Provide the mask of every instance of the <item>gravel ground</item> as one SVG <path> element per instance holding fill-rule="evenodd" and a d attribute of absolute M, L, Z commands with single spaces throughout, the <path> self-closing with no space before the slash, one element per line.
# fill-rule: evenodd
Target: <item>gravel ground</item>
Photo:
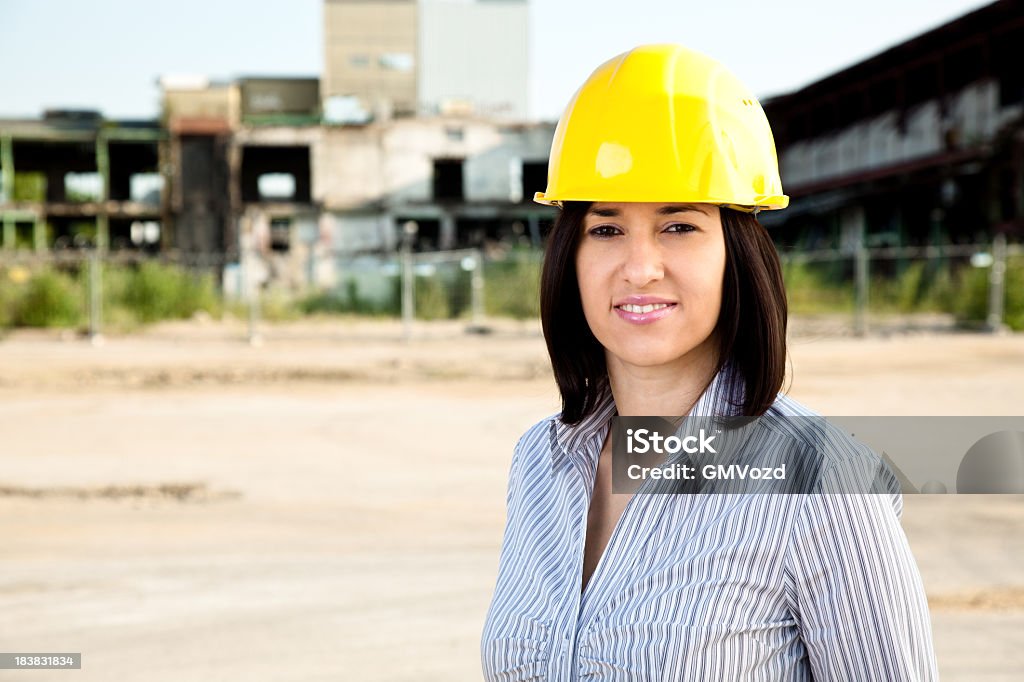
<path fill-rule="evenodd" d="M 536 325 L 497 324 L 489 335 L 465 335 L 457 325 L 420 326 L 413 342 L 402 342 L 396 324 L 310 323 L 265 328 L 262 346 L 246 345 L 244 326 L 194 322 L 166 325 L 98 345 L 52 333 L 17 333 L 0 342 L 0 433 L 4 434 L 0 487 L 0 634 L 0 651 L 83 652 L 82 671 L 0 672 L 0 680 L 420 680 L 479 680 L 477 641 L 493 584 L 504 516 L 505 479 L 515 438 L 529 425 L 558 408 Z M 943 680 L 1018 680 L 1024 668 L 1024 498 L 1018 496 L 907 496 L 903 521 L 928 591 Z M 920 332 L 856 339 L 803 334 L 793 338 L 791 395 L 826 414 L 1024 415 L 1024 335 L 996 337 Z"/>

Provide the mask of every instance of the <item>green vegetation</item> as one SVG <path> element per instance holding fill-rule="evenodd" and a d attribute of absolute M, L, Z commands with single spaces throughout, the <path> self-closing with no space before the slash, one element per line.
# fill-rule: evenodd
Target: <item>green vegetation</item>
<path fill-rule="evenodd" d="M 962 265 L 954 269 L 949 263 L 915 261 L 906 265 L 900 273 L 894 276 L 873 275 L 870 282 L 869 305 L 870 309 L 878 312 L 899 313 L 932 312 L 936 313 L 951 312 L 956 298 L 954 287 L 958 278 L 965 276 L 969 267 Z"/>
<path fill-rule="evenodd" d="M 37 327 L 69 327 L 78 324 L 82 316 L 82 299 L 72 278 L 63 273 L 51 270 L 43 270 L 30 278 L 20 288 L 8 301 L 9 308 L 8 319 L 13 326 Z"/>
<path fill-rule="evenodd" d="M 394 316 L 400 314 L 400 280 L 393 276 L 388 278 L 387 287 L 390 291 L 389 296 L 384 301 L 379 301 L 370 296 L 363 294 L 357 279 L 351 277 L 346 279 L 342 287 L 333 291 L 317 292 L 300 299 L 298 303 L 299 310 L 305 314 L 352 314 L 370 316 Z"/>
<path fill-rule="evenodd" d="M 537 253 L 528 251 L 513 251 L 505 260 L 486 262 L 484 271 L 485 285 L 484 305 L 486 313 L 493 316 L 504 316 L 520 319 L 538 317 L 540 313 L 540 277 L 542 261 Z"/>
<path fill-rule="evenodd" d="M 869 310 L 873 313 L 945 313 L 954 315 L 960 325 L 978 327 L 986 321 L 989 303 L 989 268 L 974 268 L 963 262 L 957 265 L 947 261 L 911 261 L 893 274 L 872 274 L 869 281 Z M 791 313 L 809 315 L 825 313 L 852 312 L 854 308 L 854 283 L 851 263 L 839 262 L 823 263 L 791 263 L 784 265 L 783 271 Z M 1014 331 L 1024 330 L 1024 257 L 1008 258 L 1006 275 L 1004 321 Z"/>
<path fill-rule="evenodd" d="M 47 185 L 45 172 L 16 172 L 14 178 L 12 196 L 12 200 L 16 202 L 40 202 L 45 201 Z"/>
<path fill-rule="evenodd" d="M 197 275 L 185 269 L 149 261 L 138 266 L 101 266 L 103 319 L 105 326 L 123 330 L 165 319 L 186 318 L 201 310 L 220 315 L 219 295 L 211 275 Z M 0 269 L 0 327 L 84 327 L 88 321 L 89 265 L 76 265 L 62 269 L 43 267 L 32 270 L 20 265 Z"/>
<path fill-rule="evenodd" d="M 453 318 L 450 297 L 445 285 L 438 276 L 428 277 L 416 276 L 414 295 L 415 307 L 415 314 L 418 319 L 431 320 L 448 319 Z"/>
<path fill-rule="evenodd" d="M 783 263 L 783 276 L 785 282 L 790 314 L 801 314 L 808 315 L 852 311 L 854 304 L 854 294 L 849 273 L 844 273 L 842 262 L 804 263 L 794 261 Z"/>
<path fill-rule="evenodd" d="M 103 329 L 122 332 L 162 320 L 187 318 L 202 310 L 216 318 L 227 312 L 244 319 L 249 313 L 245 302 L 222 304 L 213 273 L 200 274 L 181 267 L 150 261 L 138 265 L 101 265 Z M 874 263 L 870 278 L 869 311 L 876 314 L 951 313 L 962 326 L 977 327 L 985 324 L 989 303 L 989 268 L 970 267 L 965 261 L 944 260 Z M 63 266 L 0 265 L 0 329 L 15 327 L 47 327 L 84 328 L 88 323 L 89 263 L 77 263 Z M 338 288 L 296 297 L 278 289 L 262 292 L 258 316 L 265 321 L 284 321 L 315 314 L 398 317 L 401 313 L 401 277 L 395 270 L 369 268 L 349 274 Z M 852 314 L 854 307 L 853 273 L 850 261 L 799 263 L 791 260 L 782 266 L 792 315 Z M 540 255 L 530 251 L 513 251 L 500 260 L 491 260 L 484 263 L 484 310 L 488 316 L 527 319 L 539 316 Z M 415 315 L 420 320 L 467 319 L 471 313 L 472 273 L 455 262 L 418 267 L 415 285 Z M 1013 330 L 1024 330 L 1024 256 L 1009 258 L 1006 276 L 1004 322 Z"/>
<path fill-rule="evenodd" d="M 332 291 L 315 293 L 299 300 L 298 307 L 304 314 L 351 314 L 377 316 L 397 316 L 401 314 L 402 281 L 398 274 L 385 274 L 374 278 L 350 276 L 346 278 L 341 286 Z M 460 263 L 446 263 L 438 265 L 429 265 L 426 275 L 421 265 L 415 277 L 414 290 L 414 310 L 417 319 L 428 320 L 459 319 L 465 317 L 470 313 L 471 301 L 471 273 L 462 269 Z M 375 296 L 372 289 L 378 290 Z"/>
<path fill-rule="evenodd" d="M 137 267 L 104 267 L 103 276 L 104 310 L 121 308 L 127 312 L 126 316 L 141 324 L 145 324 L 167 319 L 186 319 L 201 310 L 214 314 L 219 313 L 219 297 L 212 274 L 199 275 L 179 267 L 151 261 L 141 264 Z M 89 272 L 85 269 L 82 274 L 87 277 Z"/>
<path fill-rule="evenodd" d="M 966 324 L 978 324 L 984 322 L 987 318 L 989 302 L 989 268 L 969 268 L 960 279 L 956 288 L 956 296 L 951 311 L 955 313 L 959 321 Z M 1005 275 L 1005 296 L 1003 322 L 1015 331 L 1024 331 L 1024 256 L 1007 259 L 1007 267 Z"/>

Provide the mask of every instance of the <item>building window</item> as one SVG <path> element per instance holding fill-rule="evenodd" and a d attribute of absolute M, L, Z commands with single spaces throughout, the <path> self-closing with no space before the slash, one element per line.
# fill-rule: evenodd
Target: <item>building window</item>
<path fill-rule="evenodd" d="M 160 223 L 155 221 L 133 221 L 129 227 L 129 237 L 132 244 L 136 247 L 140 247 L 157 244 L 160 239 Z"/>
<path fill-rule="evenodd" d="M 292 200 L 295 195 L 296 184 L 294 175 L 285 173 L 267 173 L 259 176 L 257 181 L 260 200 Z"/>
<path fill-rule="evenodd" d="M 463 176 L 463 159 L 436 159 L 434 163 L 433 184 L 433 196 L 435 200 L 461 201 L 464 197 Z"/>
<path fill-rule="evenodd" d="M 370 59 L 368 55 L 364 54 L 353 54 L 349 56 L 349 63 L 352 68 L 367 68 L 370 64 Z"/>
<path fill-rule="evenodd" d="M 99 173 L 77 173 L 71 172 L 64 175 L 65 195 L 68 201 L 77 202 L 93 202 L 102 200 L 103 190 L 103 179 Z"/>
<path fill-rule="evenodd" d="M 463 141 L 465 136 L 464 129 L 460 127 L 445 127 L 445 133 L 448 141 L 459 142 Z"/>
<path fill-rule="evenodd" d="M 409 53 L 385 53 L 380 56 L 378 60 L 379 65 L 382 69 L 404 72 L 412 71 L 414 64 L 413 55 Z"/>
<path fill-rule="evenodd" d="M 241 151 L 241 198 L 243 203 L 267 201 L 281 201 L 305 203 L 310 202 L 311 180 L 310 151 L 308 146 L 274 146 L 254 145 L 243 147 Z"/>
<path fill-rule="evenodd" d="M 291 219 L 286 217 L 284 218 L 272 218 L 270 222 L 270 247 L 272 251 L 279 252 L 288 252 L 290 245 Z"/>

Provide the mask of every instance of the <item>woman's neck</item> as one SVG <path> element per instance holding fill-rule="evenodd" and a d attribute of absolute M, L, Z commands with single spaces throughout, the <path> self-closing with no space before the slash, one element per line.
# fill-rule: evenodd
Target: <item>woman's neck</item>
<path fill-rule="evenodd" d="M 624 363 L 609 354 L 607 362 L 610 389 L 620 416 L 682 416 L 689 413 L 715 374 L 717 359 L 713 353 L 703 353 L 694 357 L 685 357 L 673 364 L 654 367 L 641 367 Z"/>

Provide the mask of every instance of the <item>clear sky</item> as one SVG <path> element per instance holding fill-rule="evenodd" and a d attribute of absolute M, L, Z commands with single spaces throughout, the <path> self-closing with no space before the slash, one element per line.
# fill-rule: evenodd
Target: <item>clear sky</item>
<path fill-rule="evenodd" d="M 317 75 L 322 71 L 321 0 L 0 0 L 0 116 L 38 116 L 44 108 L 96 108 L 109 117 L 154 117 L 159 106 L 156 79 L 163 74 L 203 74 L 219 80 L 245 75 Z M 599 63 L 639 43 L 679 42 L 705 52 L 725 63 L 761 98 L 792 90 L 987 3 L 975 0 L 703 0 L 530 0 L 531 46 L 529 108 L 532 118 L 556 119 L 576 88 Z M 500 55 L 482 55 L 481 59 L 500 59 Z"/>

